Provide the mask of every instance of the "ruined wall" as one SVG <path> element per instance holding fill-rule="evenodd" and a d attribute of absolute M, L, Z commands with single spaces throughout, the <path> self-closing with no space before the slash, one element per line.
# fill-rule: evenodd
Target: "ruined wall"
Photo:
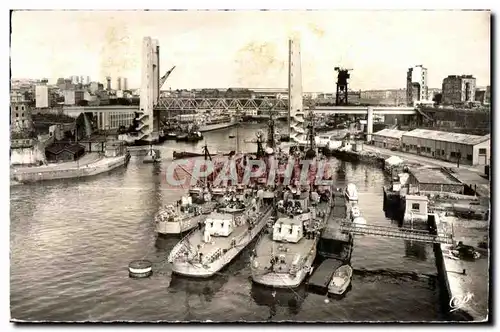
<path fill-rule="evenodd" d="M 41 142 L 31 139 L 22 139 L 18 140 L 13 140 L 11 144 L 10 157 L 10 165 L 23 165 L 27 166 L 34 165 L 40 165 L 46 162 L 45 153 L 45 144 Z"/>
<path fill-rule="evenodd" d="M 448 109 L 426 108 L 422 108 L 423 111 L 434 119 L 432 125 L 429 125 L 428 129 L 445 131 L 462 132 L 475 135 L 484 135 L 490 133 L 492 121 L 491 120 L 491 111 L 488 109 Z M 424 128 L 424 126 L 420 126 L 420 128 Z"/>

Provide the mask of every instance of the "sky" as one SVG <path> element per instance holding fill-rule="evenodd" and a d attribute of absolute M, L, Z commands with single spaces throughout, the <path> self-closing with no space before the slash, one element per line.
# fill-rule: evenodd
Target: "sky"
<path fill-rule="evenodd" d="M 443 78 L 449 75 L 472 74 L 477 78 L 477 86 L 490 85 L 490 12 L 484 11 L 59 11 L 16 11 L 12 16 L 11 53 L 12 78 L 48 78 L 52 84 L 60 77 L 75 75 L 91 76 L 91 80 L 104 82 L 106 76 L 117 77 L 127 77 L 129 88 L 139 88 L 141 75 L 141 50 L 143 37 L 150 36 L 160 41 L 160 70 L 162 74 L 175 65 L 175 69 L 162 89 L 223 88 L 236 87 L 259 88 L 286 88 L 288 83 L 288 38 L 300 38 L 302 64 L 303 90 L 307 92 L 327 92 L 335 90 L 336 66 L 352 69 L 350 87 L 356 90 L 405 88 L 408 67 L 421 64 L 428 69 L 428 87 L 440 89 Z"/>

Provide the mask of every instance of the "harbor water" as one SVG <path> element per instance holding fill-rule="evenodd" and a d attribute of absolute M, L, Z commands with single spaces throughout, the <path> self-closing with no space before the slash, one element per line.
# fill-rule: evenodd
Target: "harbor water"
<path fill-rule="evenodd" d="M 354 269 L 352 288 L 343 299 L 326 301 L 324 296 L 306 292 L 306 288 L 275 290 L 251 284 L 248 248 L 217 276 L 207 280 L 195 280 L 171 275 L 165 258 L 180 236 L 157 238 L 153 217 L 159 208 L 180 198 L 187 188 L 170 188 L 166 186 L 164 173 L 172 159 L 172 152 L 182 150 L 201 152 L 203 143 L 193 144 L 168 141 L 159 147 L 163 161 L 158 165 L 142 163 L 142 157 L 133 157 L 126 168 L 91 178 L 33 184 L 11 187 L 10 237 L 11 259 L 11 317 L 18 320 L 39 321 L 206 321 L 283 321 L 435 321 L 446 319 L 439 306 L 439 291 L 430 280 L 437 273 L 431 245 L 402 240 L 364 236 L 356 238 L 351 262 Z M 355 183 L 359 191 L 360 208 L 368 223 L 389 225 L 393 222 L 384 215 L 382 186 L 389 181 L 380 169 L 370 165 L 348 163 L 335 160 L 334 178 L 338 186 Z M 236 133 L 236 127 L 204 134 L 211 152 L 235 150 L 236 142 L 228 136 Z M 130 261 L 143 258 L 153 262 L 153 276 L 145 279 L 129 279 L 127 267 Z M 260 125 L 245 125 L 239 129 L 240 150 L 255 151 L 255 145 L 243 142 L 253 138 Z"/>

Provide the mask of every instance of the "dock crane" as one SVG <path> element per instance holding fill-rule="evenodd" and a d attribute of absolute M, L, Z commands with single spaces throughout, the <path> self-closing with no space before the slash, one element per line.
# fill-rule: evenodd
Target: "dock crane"
<path fill-rule="evenodd" d="M 170 70 L 165 73 L 166 74 L 162 76 L 159 81 L 159 89 L 161 89 L 161 88 L 170 75 L 172 73 L 176 66 L 173 66 Z"/>
<path fill-rule="evenodd" d="M 340 67 L 335 67 L 334 70 L 338 72 L 337 77 L 337 81 L 336 86 L 337 84 L 336 95 L 336 106 L 345 105 L 349 104 L 348 103 L 348 80 L 350 77 L 349 71 L 351 71 L 354 69 L 348 69 Z"/>

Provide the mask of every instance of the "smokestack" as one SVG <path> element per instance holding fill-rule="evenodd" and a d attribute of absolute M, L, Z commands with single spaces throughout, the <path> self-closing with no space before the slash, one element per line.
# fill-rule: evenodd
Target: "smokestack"
<path fill-rule="evenodd" d="M 123 79 L 123 90 L 128 90 L 128 80 L 125 76 Z"/>
<path fill-rule="evenodd" d="M 111 90 L 111 77 L 107 76 L 109 77 L 106 77 L 107 85 L 107 89 L 108 91 Z"/>
<path fill-rule="evenodd" d="M 117 90 L 122 90 L 121 77 L 118 77 L 117 80 Z"/>

